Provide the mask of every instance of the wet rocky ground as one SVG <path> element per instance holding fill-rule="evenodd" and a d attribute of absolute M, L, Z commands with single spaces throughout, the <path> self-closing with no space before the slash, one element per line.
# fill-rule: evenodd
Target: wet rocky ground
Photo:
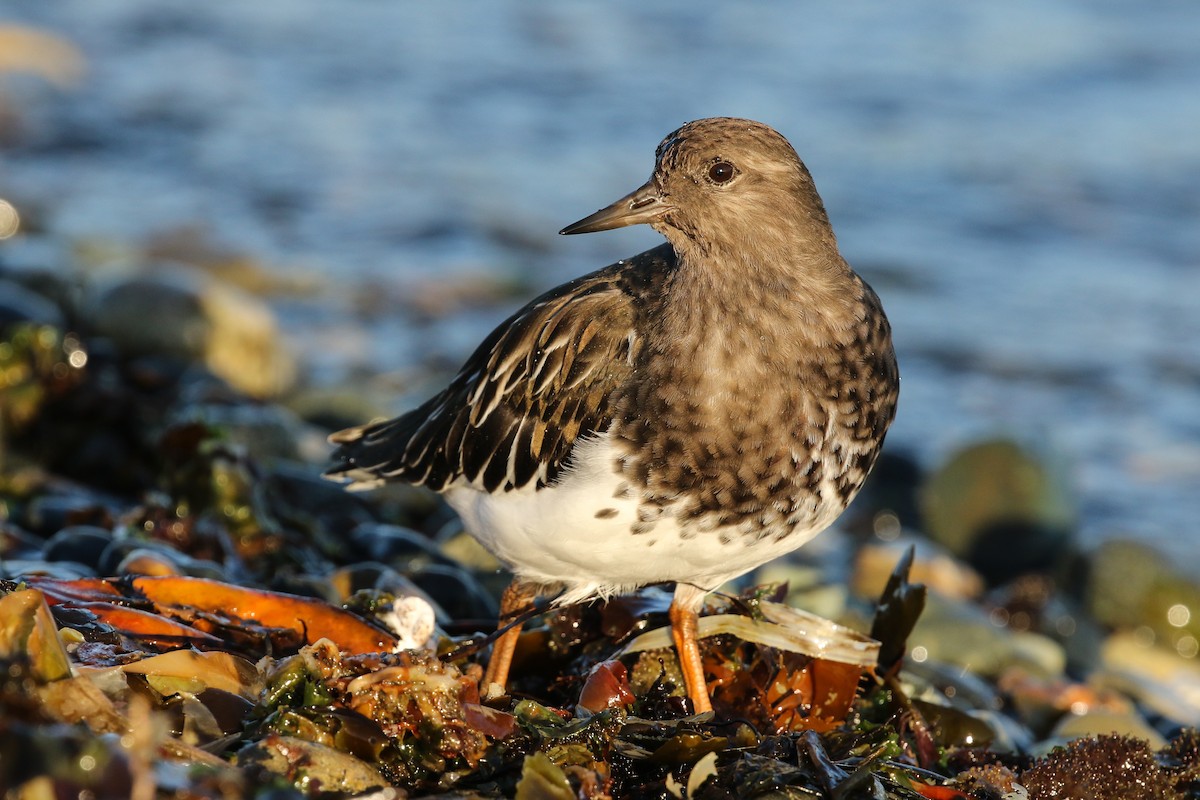
<path fill-rule="evenodd" d="M 706 611 L 705 662 L 717 715 L 691 716 L 665 634 L 667 595 L 657 587 L 610 603 L 545 612 L 524 633 L 509 694 L 494 698 L 478 683 L 504 574 L 435 496 L 405 486 L 353 495 L 320 478 L 327 432 L 371 417 L 389 392 L 418 391 L 447 367 L 331 388 L 314 382 L 306 354 L 288 351 L 273 309 L 320 289 L 276 282 L 260 264 L 186 239 L 135 244 L 123 271 L 91 273 L 80 255 L 18 266 L 0 261 L 0 730 L 0 784 L 5 798 L 450 796 L 596 797 L 1182 798 L 1200 796 L 1200 583 L 1143 543 L 1114 540 L 1095 550 L 1080 547 L 1070 485 L 1053 459 L 1013 440 L 974 441 L 928 472 L 903 452 L 890 450 L 839 528 L 712 598 Z M 507 288 L 481 282 L 427 286 L 391 312 L 409 321 Z M 827 629 L 797 608 L 846 626 Z M 881 643 L 862 651 L 868 632 Z"/>
<path fill-rule="evenodd" d="M 1078 535 L 1090 546 L 1120 534 L 1151 543 L 1182 560 L 1194 555 L 1200 506 L 1200 280 L 1200 136 L 1200 4 L 1073 0 L 998 6 L 922 0 L 866 5 L 613 0 L 600 4 L 544 1 L 471 7 L 306 0 L 169 5 L 156 0 L 5 0 L 0 13 L 0 193 L 19 208 L 25 231 L 44 231 L 92 274 L 132 267 L 145 244 L 160 258 L 215 241 L 209 258 L 236 276 L 249 258 L 271 267 L 248 278 L 320 291 L 320 303 L 276 301 L 281 323 L 323 382 L 366 387 L 370 376 L 397 377 L 379 396 L 379 410 L 395 411 L 427 389 L 416 384 L 432 362 L 451 370 L 488 331 L 532 295 L 661 241 L 646 227 L 585 237 L 558 237 L 554 232 L 644 182 L 659 139 L 686 120 L 718 114 L 758 118 L 788 136 L 814 175 L 846 257 L 880 293 L 894 326 L 905 387 L 890 439 L 932 467 L 970 439 L 999 432 L 1029 438 L 1066 458 L 1079 493 Z M 54 262 L 52 253 L 9 239 L 11 260 Z"/>

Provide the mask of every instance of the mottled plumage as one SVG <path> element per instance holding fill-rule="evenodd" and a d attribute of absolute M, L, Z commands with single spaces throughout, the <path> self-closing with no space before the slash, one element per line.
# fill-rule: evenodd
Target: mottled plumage
<path fill-rule="evenodd" d="M 810 540 L 842 512 L 868 475 L 894 414 L 899 383 L 888 323 L 876 294 L 844 262 L 810 175 L 784 137 L 758 122 L 720 118 L 689 123 L 662 141 L 653 177 L 642 188 L 563 231 L 575 234 L 646 222 L 666 237 L 669 243 L 558 287 L 529 303 L 487 337 L 446 389 L 413 411 L 393 420 L 341 431 L 331 475 L 351 479 L 361 489 L 390 479 L 425 485 L 444 494 L 475 537 L 512 568 L 522 586 L 506 595 L 506 610 L 542 587 L 565 586 L 563 603 L 612 594 L 659 581 L 679 584 L 672 616 L 691 695 L 699 710 L 709 707 L 694 638 L 695 613 L 706 591 Z M 503 681 L 507 663 L 488 675 Z"/>

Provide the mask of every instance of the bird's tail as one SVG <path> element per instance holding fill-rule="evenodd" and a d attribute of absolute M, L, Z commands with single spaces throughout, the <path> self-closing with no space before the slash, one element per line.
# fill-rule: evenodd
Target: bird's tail
<path fill-rule="evenodd" d="M 329 435 L 328 442 L 338 447 L 331 455 L 331 466 L 322 473 L 324 477 L 346 484 L 346 488 L 353 491 L 375 488 L 386 482 L 385 471 L 389 469 L 396 453 L 395 443 L 396 437 L 387 435 L 388 429 L 394 428 L 399 420 L 378 421 L 345 429 Z"/>

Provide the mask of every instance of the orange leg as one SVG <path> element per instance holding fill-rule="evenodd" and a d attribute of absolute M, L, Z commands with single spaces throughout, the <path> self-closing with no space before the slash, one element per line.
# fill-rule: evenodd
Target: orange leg
<path fill-rule="evenodd" d="M 504 689 L 517 643 L 523 626 L 515 625 L 500 636 L 493 645 L 492 653 L 481 686 L 484 694 L 494 682 Z M 517 614 L 523 612 L 538 594 L 533 588 L 514 579 L 502 594 L 500 606 L 499 627 L 503 628 Z"/>
<path fill-rule="evenodd" d="M 706 592 L 695 587 L 678 584 L 669 611 L 673 637 L 689 697 L 697 714 L 712 711 L 697 638 L 699 606 Z"/>

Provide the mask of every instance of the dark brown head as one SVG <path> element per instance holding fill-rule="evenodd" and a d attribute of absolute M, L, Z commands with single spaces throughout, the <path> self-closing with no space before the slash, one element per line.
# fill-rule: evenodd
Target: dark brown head
<path fill-rule="evenodd" d="M 655 171 L 647 183 L 609 206 L 561 230 L 563 234 L 586 233 L 645 223 L 664 235 L 677 249 L 698 246 L 705 250 L 727 246 L 745 248 L 760 234 L 773 232 L 792 241 L 803 241 L 818 247 L 835 246 L 825 211 L 807 170 L 788 141 L 771 127 L 750 120 L 731 118 L 711 118 L 690 122 L 667 136 L 657 148 Z"/>

